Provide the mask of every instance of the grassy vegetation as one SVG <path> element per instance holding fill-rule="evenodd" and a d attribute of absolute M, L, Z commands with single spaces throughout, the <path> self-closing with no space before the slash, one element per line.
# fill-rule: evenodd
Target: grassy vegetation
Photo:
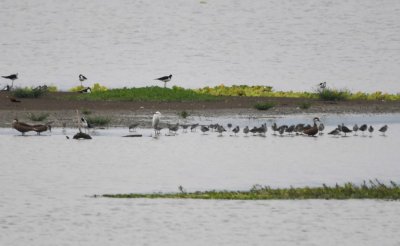
<path fill-rule="evenodd" d="M 108 90 L 108 88 L 99 84 L 100 83 L 96 83 L 91 87 L 90 87 L 93 93 L 94 92 L 103 92 Z M 88 87 L 89 86 L 79 86 L 81 85 L 74 87 L 68 90 L 71 92 L 77 92 L 82 90 Z"/>
<path fill-rule="evenodd" d="M 42 121 L 46 120 L 49 115 L 48 113 L 43 113 L 37 114 L 37 115 L 33 113 L 29 113 L 27 117 L 32 121 Z"/>
<path fill-rule="evenodd" d="M 274 103 L 270 102 L 266 102 L 262 103 L 258 103 L 254 105 L 254 108 L 260 110 L 268 110 L 274 107 L 275 105 Z"/>
<path fill-rule="evenodd" d="M 303 102 L 299 104 L 299 108 L 305 110 L 309 109 L 311 107 L 311 103 L 309 102 Z"/>
<path fill-rule="evenodd" d="M 48 91 L 46 90 L 41 89 L 37 88 L 25 87 L 23 88 L 16 88 L 12 93 L 13 96 L 19 98 L 38 98 L 45 94 Z"/>
<path fill-rule="evenodd" d="M 110 123 L 111 119 L 107 117 L 99 116 L 92 116 L 94 117 L 89 117 L 86 119 L 89 124 L 96 127 L 102 126 L 106 126 Z"/>
<path fill-rule="evenodd" d="M 243 200 L 274 200 L 283 199 L 287 200 L 296 199 L 375 199 L 396 200 L 400 200 L 400 186 L 392 181 L 389 186 L 377 181 L 373 181 L 365 182 L 359 186 L 351 183 L 347 183 L 343 185 L 338 185 L 330 187 L 325 185 L 320 187 L 286 188 L 271 188 L 267 186 L 254 185 L 250 191 L 209 191 L 188 193 L 180 186 L 180 193 L 164 193 L 142 194 L 106 194 L 102 197 L 119 198 L 158 198 L 181 199 L 212 199 Z"/>
<path fill-rule="evenodd" d="M 163 88 L 155 86 L 151 87 L 133 88 L 110 89 L 106 91 L 92 91 L 92 93 L 79 95 L 76 95 L 75 98 L 86 100 L 115 100 L 138 101 L 167 101 L 165 102 L 174 101 L 204 101 L 213 100 L 217 98 L 217 97 L 210 95 L 205 94 L 201 94 L 195 91 L 190 89 L 186 89 L 179 87 L 167 88 Z"/>
<path fill-rule="evenodd" d="M 184 110 L 178 113 L 179 117 L 180 117 L 184 119 L 185 119 L 189 116 L 191 115 L 185 110 Z"/>

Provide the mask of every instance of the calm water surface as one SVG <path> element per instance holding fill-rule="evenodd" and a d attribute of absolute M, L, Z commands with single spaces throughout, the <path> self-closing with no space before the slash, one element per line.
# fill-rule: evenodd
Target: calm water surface
<path fill-rule="evenodd" d="M 21 137 L 15 130 L 0 129 L 0 245 L 157 245 L 264 245 L 268 243 L 276 245 L 378 245 L 398 245 L 400 241 L 399 202 L 367 200 L 361 201 L 225 201 L 118 199 L 90 198 L 94 194 L 136 192 L 164 192 L 177 191 L 180 184 L 188 191 L 213 189 L 248 190 L 254 183 L 279 187 L 343 183 L 349 181 L 358 183 L 364 180 L 377 178 L 385 182 L 392 180 L 399 182 L 400 172 L 398 147 L 400 143 L 400 115 L 355 116 L 349 115 L 341 116 L 327 115 L 323 118 L 329 130 L 340 121 L 349 124 L 364 122 L 376 127 L 389 123 L 389 130 L 385 138 L 376 132 L 371 136 L 332 137 L 324 135 L 317 138 L 303 137 L 280 137 L 271 135 L 270 128 L 267 137 L 239 136 L 235 137 L 228 133 L 221 137 L 214 133 L 203 135 L 199 132 L 170 137 L 163 135 L 157 139 L 150 137 L 152 131 L 148 129 L 138 129 L 145 136 L 141 138 L 122 138 L 128 130 L 118 128 L 96 131 L 92 141 L 81 141 L 67 140 L 63 134 L 71 136 L 77 130 L 67 129 L 65 133 L 60 129 L 55 129 L 51 135 Z M 256 125 L 269 120 L 226 117 L 229 119 L 203 118 L 204 122 L 220 122 L 229 121 L 241 125 Z M 278 124 L 309 121 L 310 116 L 287 116 L 277 120 Z"/>
<path fill-rule="evenodd" d="M 68 0 L 2 0 L 0 10 L 0 52 L 2 56 L 1 75 L 18 72 L 21 78 L 15 82 L 20 86 L 35 85 L 42 83 L 53 84 L 64 90 L 79 84 L 78 74 L 83 73 L 88 77 L 87 86 L 97 82 L 110 87 L 157 85 L 153 79 L 170 73 L 174 75 L 171 84 L 195 88 L 208 85 L 231 84 L 256 84 L 271 85 L 278 90 L 312 90 L 317 83 L 327 80 L 329 86 L 354 90 L 369 91 L 380 90 L 393 93 L 399 93 L 400 63 L 400 1 L 394 0 L 377 1 L 373 0 L 332 1 L 326 0 L 293 1 L 233 0 L 206 1 L 192 0 L 114 1 Z M 8 82 L 2 78 L 0 85 L 4 86 Z"/>

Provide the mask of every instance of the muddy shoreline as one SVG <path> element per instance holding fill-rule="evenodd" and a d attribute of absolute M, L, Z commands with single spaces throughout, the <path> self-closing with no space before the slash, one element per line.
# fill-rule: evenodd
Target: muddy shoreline
<path fill-rule="evenodd" d="M 53 126 L 58 127 L 65 125 L 72 127 L 76 118 L 76 110 L 91 112 L 89 117 L 103 116 L 111 119 L 110 126 L 124 127 L 134 122 L 138 122 L 145 127 L 150 124 L 152 114 L 156 111 L 162 112 L 166 121 L 173 122 L 184 120 L 178 116 L 182 111 L 186 111 L 192 116 L 200 116 L 213 117 L 227 115 L 237 115 L 257 117 L 277 117 L 285 115 L 302 114 L 364 114 L 387 113 L 400 113 L 400 101 L 342 101 L 336 102 L 324 101 L 313 99 L 291 98 L 240 97 L 223 97 L 219 100 L 201 102 L 151 102 L 129 101 L 88 101 L 68 100 L 65 97 L 72 93 L 51 93 L 41 98 L 35 99 L 18 99 L 22 102 L 11 102 L 9 93 L 2 92 L 0 95 L 0 127 L 10 127 L 12 120 L 17 117 L 20 121 L 29 122 L 29 113 L 38 114 L 45 113 L 49 114 L 48 118 L 44 121 L 54 121 Z M 260 102 L 271 102 L 276 105 L 269 110 L 263 111 L 254 109 L 254 105 Z M 306 103 L 311 106 L 307 109 L 301 109 L 301 103 Z M 190 116 L 186 121 L 190 121 Z"/>

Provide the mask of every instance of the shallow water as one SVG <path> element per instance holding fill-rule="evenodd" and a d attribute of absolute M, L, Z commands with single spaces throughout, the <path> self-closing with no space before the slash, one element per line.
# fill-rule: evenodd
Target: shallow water
<path fill-rule="evenodd" d="M 372 0 L 334 1 L 322 0 L 298 1 L 228 0 L 210 1 L 188 0 L 116 1 L 66 0 L 41 0 L 32 2 L 28 0 L 3 0 L 0 9 L 0 53 L 2 57 L 1 75 L 18 72 L 21 78 L 15 82 L 19 86 L 36 85 L 43 83 L 56 85 L 63 90 L 79 84 L 78 74 L 83 73 L 90 79 L 84 85 L 100 83 L 109 87 L 162 85 L 152 79 L 173 73 L 172 85 L 195 88 L 211 85 L 227 84 L 255 84 L 270 85 L 279 90 L 312 90 L 317 83 L 327 81 L 329 86 L 340 88 L 345 87 L 355 91 L 373 91 L 380 90 L 393 93 L 399 93 L 400 72 L 398 68 L 400 44 L 400 2 L 395 0 L 379 1 Z M 7 80 L 1 79 L 0 83 L 3 87 Z"/>
<path fill-rule="evenodd" d="M 240 135 L 236 137 L 227 132 L 220 138 L 217 133 L 202 134 L 198 131 L 193 133 L 180 133 L 176 136 L 165 136 L 165 130 L 159 138 L 151 138 L 152 130 L 139 128 L 138 132 L 144 135 L 140 138 L 121 138 L 128 133 L 127 129 L 115 128 L 95 131 L 93 140 L 87 141 L 66 140 L 65 135 L 72 136 L 76 129 L 55 129 L 50 135 L 21 137 L 15 130 L 0 128 L 0 245 L 127 245 L 135 244 L 144 245 L 264 245 L 268 243 L 276 245 L 335 245 L 339 244 L 394 245 L 400 243 L 400 238 L 397 233 L 400 228 L 398 211 L 400 207 L 399 202 L 369 200 L 359 201 L 229 201 L 117 199 L 91 198 L 92 194 L 139 192 L 164 192 L 177 191 L 180 184 L 188 191 L 215 189 L 246 190 L 256 183 L 278 187 L 330 184 L 349 182 L 359 183 L 364 180 L 377 178 L 383 182 L 394 181 L 399 182 L 400 171 L 398 147 L 400 143 L 400 114 L 390 115 L 347 115 L 343 116 L 329 115 L 323 116 L 328 130 L 341 121 L 349 125 L 362 122 L 376 126 L 390 124 L 386 138 L 376 132 L 371 136 L 331 137 L 325 134 L 316 138 L 308 137 L 285 137 L 273 136 L 269 129 L 266 137 Z M 226 119 L 202 118 L 204 122 L 231 122 L 235 125 L 258 125 L 265 120 L 232 117 Z M 277 119 L 278 124 L 309 121 L 310 116 L 288 116 Z"/>

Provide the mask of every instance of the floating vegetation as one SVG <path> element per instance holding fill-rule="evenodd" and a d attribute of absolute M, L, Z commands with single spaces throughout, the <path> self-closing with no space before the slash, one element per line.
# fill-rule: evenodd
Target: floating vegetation
<path fill-rule="evenodd" d="M 49 115 L 48 113 L 42 113 L 38 114 L 30 113 L 27 115 L 28 119 L 30 119 L 32 121 L 37 121 L 35 122 L 42 121 L 46 120 Z"/>
<path fill-rule="evenodd" d="M 148 198 L 153 199 L 157 198 L 180 199 L 201 199 L 234 200 L 270 200 L 315 199 L 373 199 L 396 200 L 400 200 L 400 186 L 396 183 L 392 181 L 388 184 L 383 184 L 377 180 L 373 181 L 371 179 L 368 183 L 364 181 L 361 185 L 357 185 L 350 183 L 346 183 L 342 185 L 328 186 L 324 184 L 320 187 L 308 187 L 296 188 L 292 187 L 288 188 L 272 188 L 268 186 L 255 185 L 248 191 L 208 191 L 186 192 L 182 186 L 179 187 L 179 193 L 173 193 L 131 194 L 106 194 L 102 197 L 117 198 Z"/>
<path fill-rule="evenodd" d="M 274 107 L 275 105 L 274 103 L 270 102 L 266 102 L 262 103 L 258 103 L 254 105 L 254 108 L 260 110 L 268 110 Z"/>
<path fill-rule="evenodd" d="M 105 126 L 109 124 L 111 120 L 110 118 L 102 116 L 92 116 L 94 117 L 89 117 L 86 119 L 89 125 L 95 126 L 96 127 L 101 126 Z"/>

